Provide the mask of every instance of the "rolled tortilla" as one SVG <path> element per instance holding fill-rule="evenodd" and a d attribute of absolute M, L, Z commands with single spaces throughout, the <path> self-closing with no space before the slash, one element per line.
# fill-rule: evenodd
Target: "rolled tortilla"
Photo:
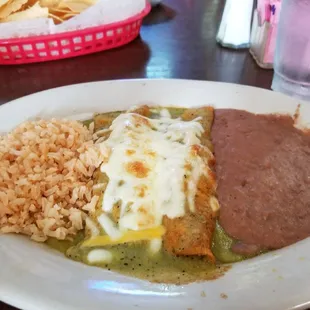
<path fill-rule="evenodd" d="M 205 172 L 205 174 L 201 176 L 197 185 L 197 190 L 195 198 L 195 209 L 192 213 L 188 208 L 185 216 L 179 218 L 171 219 L 165 216 L 163 222 L 166 228 L 166 232 L 163 238 L 166 250 L 176 255 L 192 255 L 207 256 L 211 262 L 215 262 L 214 256 L 211 250 L 211 246 L 213 234 L 215 227 L 215 221 L 219 207 L 216 195 L 216 182 L 215 175 L 212 170 L 215 163 L 214 156 L 202 149 L 198 149 L 198 153 L 208 164 L 208 168 Z M 182 116 L 182 119 L 188 121 L 198 118 L 205 130 L 201 140 L 202 145 L 206 147 L 212 152 L 213 149 L 210 136 L 214 113 L 213 108 L 209 107 L 202 107 L 204 108 L 190 109 L 186 110 Z"/>
<path fill-rule="evenodd" d="M 200 178 L 197 184 L 197 188 L 194 202 L 195 206 L 195 210 L 190 211 L 188 205 L 186 208 L 186 214 L 182 217 L 171 219 L 166 216 L 162 219 L 166 231 L 163 237 L 163 244 L 165 249 L 169 252 L 175 255 L 193 255 L 206 256 L 212 262 L 216 262 L 211 250 L 211 246 L 213 234 L 215 227 L 215 221 L 219 207 L 215 194 L 216 190 L 216 182 L 215 175 L 212 169 L 215 163 L 210 135 L 213 121 L 214 111 L 212 107 L 204 107 L 196 109 L 187 109 L 181 116 L 183 120 L 188 121 L 198 119 L 204 128 L 204 132 L 200 139 L 202 147 L 198 145 L 195 149 L 196 155 L 201 157 L 206 164 L 206 170 Z M 119 116 L 119 112 L 95 116 L 95 130 L 99 130 L 110 126 L 115 117 Z M 130 112 L 138 114 L 149 118 L 151 114 L 150 108 L 146 106 L 142 106 Z M 184 180 L 185 184 L 184 189 L 186 194 L 187 187 L 185 178 Z M 118 221 L 117 216 L 113 216 L 114 222 Z"/>

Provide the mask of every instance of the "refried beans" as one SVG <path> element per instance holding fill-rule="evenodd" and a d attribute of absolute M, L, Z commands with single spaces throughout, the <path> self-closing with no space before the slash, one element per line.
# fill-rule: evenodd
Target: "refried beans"
<path fill-rule="evenodd" d="M 310 135 L 294 127 L 294 121 L 291 117 L 282 115 L 255 115 L 245 111 L 228 109 L 215 110 L 215 118 L 212 130 L 212 138 L 214 146 L 216 162 L 216 171 L 218 183 L 218 196 L 221 207 L 219 220 L 221 225 L 228 234 L 239 241 L 232 250 L 238 253 L 250 255 L 262 250 L 277 249 L 291 244 L 310 236 Z"/>

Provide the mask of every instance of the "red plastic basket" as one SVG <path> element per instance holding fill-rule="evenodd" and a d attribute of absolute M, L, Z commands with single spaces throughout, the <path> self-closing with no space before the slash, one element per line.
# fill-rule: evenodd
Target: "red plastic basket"
<path fill-rule="evenodd" d="M 73 31 L 49 35 L 7 39 L 0 40 L 0 65 L 10 65 L 49 61 L 79 56 L 119 47 L 128 43 L 135 39 L 139 34 L 143 18 L 151 11 L 151 5 L 147 2 L 146 7 L 142 12 L 130 18 L 120 22 Z"/>

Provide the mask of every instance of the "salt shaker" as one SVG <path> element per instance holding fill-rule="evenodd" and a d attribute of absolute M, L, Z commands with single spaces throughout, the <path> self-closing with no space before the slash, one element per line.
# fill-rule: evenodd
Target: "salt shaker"
<path fill-rule="evenodd" d="M 226 2 L 220 26 L 218 33 L 216 37 L 217 42 L 223 46 L 236 49 L 243 48 L 248 48 L 250 44 L 250 31 L 252 14 L 253 6 L 253 0 L 226 0 Z"/>

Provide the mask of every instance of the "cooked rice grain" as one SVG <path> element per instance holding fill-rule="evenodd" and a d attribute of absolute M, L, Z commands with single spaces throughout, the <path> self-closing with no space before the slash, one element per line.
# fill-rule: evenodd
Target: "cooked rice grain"
<path fill-rule="evenodd" d="M 98 196 L 93 195 L 93 183 L 92 176 L 96 168 L 98 168 L 102 160 L 99 151 L 93 142 L 92 137 L 93 133 L 77 121 L 61 120 L 52 119 L 51 121 L 42 120 L 23 123 L 7 135 L 0 137 L 0 232 L 5 233 L 22 233 L 30 236 L 37 241 L 44 241 L 49 237 L 54 237 L 58 239 L 71 239 L 83 226 L 86 215 L 82 209 L 86 211 L 94 209 Z"/>

